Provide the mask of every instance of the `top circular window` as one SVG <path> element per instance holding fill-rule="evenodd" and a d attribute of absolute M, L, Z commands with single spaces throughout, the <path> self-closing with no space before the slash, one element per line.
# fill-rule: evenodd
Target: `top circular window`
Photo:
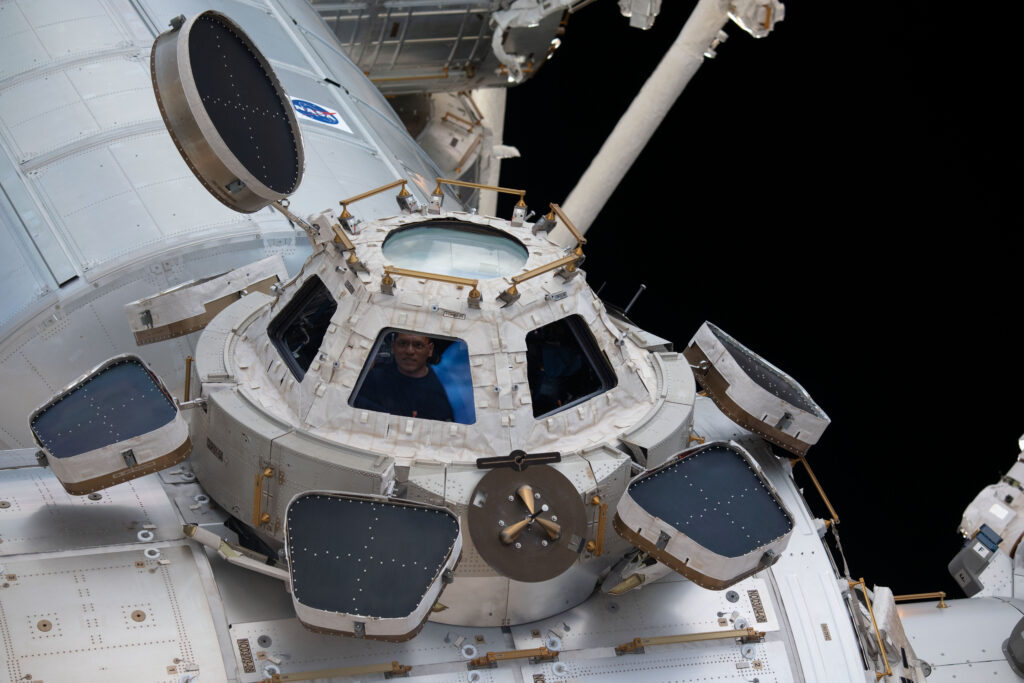
<path fill-rule="evenodd" d="M 502 277 L 518 273 L 527 260 L 529 251 L 519 241 L 499 231 L 474 224 L 452 221 L 433 221 L 426 223 L 419 223 L 392 231 L 381 246 L 384 257 L 395 266 L 437 274 L 479 279 Z"/>

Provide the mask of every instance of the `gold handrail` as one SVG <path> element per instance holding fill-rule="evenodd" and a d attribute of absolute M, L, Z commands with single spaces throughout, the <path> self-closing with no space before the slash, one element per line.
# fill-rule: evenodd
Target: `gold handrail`
<path fill-rule="evenodd" d="M 876 681 L 884 677 L 892 675 L 892 671 L 888 661 L 885 649 L 880 633 L 867 590 L 864 578 L 862 577 L 856 582 L 847 580 L 851 589 L 859 585 L 862 591 L 869 612 L 879 648 L 882 660 L 886 669 L 886 673 L 875 672 L 876 677 Z"/>
<path fill-rule="evenodd" d="M 328 669 L 296 673 L 276 673 L 261 681 L 261 683 L 285 683 L 295 681 L 307 681 L 340 677 L 348 677 L 360 675 L 379 673 L 389 674 L 393 676 L 405 676 L 413 667 L 394 661 L 388 664 L 381 664 Z"/>
<path fill-rule="evenodd" d="M 835 510 L 810 466 L 803 455 L 792 459 L 791 462 L 799 462 L 803 465 L 810 477 L 820 496 L 828 509 L 831 516 L 831 521 L 833 525 L 837 525 L 840 521 Z"/>
<path fill-rule="evenodd" d="M 646 646 L 694 642 L 725 639 L 740 638 L 747 640 L 758 640 L 764 637 L 766 633 L 757 631 L 751 628 L 721 631 L 705 632 L 644 638 L 636 638 L 615 648 L 616 654 L 634 653 Z"/>
<path fill-rule="evenodd" d="M 586 244 L 587 240 L 566 215 L 558 204 L 552 203 L 550 205 L 551 210 L 563 223 L 580 245 Z M 553 217 L 549 215 L 549 220 L 553 220 Z"/>
<path fill-rule="evenodd" d="M 571 254 L 557 260 L 524 273 L 510 278 L 515 285 L 520 284 L 525 281 L 542 274 L 577 261 L 580 255 L 575 254 Z"/>
<path fill-rule="evenodd" d="M 471 660 L 469 664 L 469 669 L 493 666 L 496 662 L 515 659 L 533 658 L 542 661 L 549 661 L 557 658 L 559 652 L 550 650 L 543 646 L 539 648 L 494 652 L 489 652 L 485 655 Z"/>
<path fill-rule="evenodd" d="M 255 475 L 254 494 L 254 500 L 252 524 L 258 527 L 270 521 L 270 515 L 262 512 L 263 479 L 273 477 L 274 471 L 271 467 L 267 467 Z"/>
<path fill-rule="evenodd" d="M 347 219 L 352 217 L 347 208 L 348 205 L 355 202 L 375 195 L 398 186 L 403 186 L 398 196 L 403 197 L 410 196 L 406 186 L 408 179 L 400 179 L 390 183 L 367 191 L 339 202 L 343 209 L 341 218 Z"/>
<path fill-rule="evenodd" d="M 183 402 L 188 404 L 190 397 L 191 375 L 192 364 L 194 359 L 191 355 L 187 355 L 185 361 L 185 378 Z"/>
<path fill-rule="evenodd" d="M 456 172 L 461 172 L 462 167 L 481 143 L 483 138 L 482 134 L 479 133 L 472 144 L 459 161 L 456 168 Z"/>
<path fill-rule="evenodd" d="M 468 127 L 466 132 L 471 132 L 475 124 L 450 112 L 446 112 L 442 117 L 442 122 L 443 122 L 450 118 L 463 124 Z"/>
<path fill-rule="evenodd" d="M 381 285 L 388 286 L 394 285 L 394 281 L 391 275 L 395 275 L 432 280 L 442 282 L 464 286 L 472 287 L 468 297 L 472 300 L 481 298 L 481 294 L 477 288 L 479 280 L 406 269 L 392 266 L 385 266 Z"/>
<path fill-rule="evenodd" d="M 938 599 L 937 608 L 949 608 L 945 601 L 946 593 L 943 591 L 936 591 L 934 592 L 928 592 L 911 594 L 895 595 L 893 597 L 895 602 L 902 602 L 918 600 Z"/>
<path fill-rule="evenodd" d="M 575 270 L 575 264 L 582 256 L 578 247 L 576 252 L 522 274 L 510 278 L 513 283 L 509 288 L 498 297 L 510 304 L 519 298 L 517 285 L 532 278 L 558 268 L 565 267 L 566 271 L 571 271 Z"/>
<path fill-rule="evenodd" d="M 599 495 L 594 495 L 590 501 L 592 505 L 596 506 L 598 514 L 598 519 L 597 528 L 594 540 L 588 541 L 585 548 L 596 556 L 601 556 L 603 552 L 606 518 L 608 505 L 604 503 Z"/>
<path fill-rule="evenodd" d="M 453 186 L 490 190 L 502 193 L 518 195 L 519 197 L 516 207 L 523 208 L 527 207 L 524 200 L 525 190 L 501 187 L 450 179 L 446 179 L 438 177 L 436 189 L 434 190 L 433 195 L 442 195 L 442 190 L 441 185 L 445 184 Z"/>

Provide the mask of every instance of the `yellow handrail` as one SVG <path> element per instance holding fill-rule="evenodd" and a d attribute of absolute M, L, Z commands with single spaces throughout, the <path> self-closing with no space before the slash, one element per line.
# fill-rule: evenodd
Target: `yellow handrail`
<path fill-rule="evenodd" d="M 757 631 L 751 628 L 720 631 L 704 632 L 644 638 L 636 638 L 615 648 L 617 654 L 634 653 L 646 646 L 706 641 L 737 638 L 741 638 L 747 641 L 752 640 L 759 640 L 765 636 L 764 632 Z"/>
<path fill-rule="evenodd" d="M 453 186 L 490 190 L 502 193 L 518 195 L 519 199 L 516 206 L 522 208 L 527 207 L 524 200 L 525 190 L 501 187 L 450 179 L 437 178 L 437 186 L 433 193 L 435 195 L 442 195 L 442 190 L 441 185 L 445 184 Z"/>
<path fill-rule="evenodd" d="M 272 477 L 275 471 L 270 467 L 267 467 L 256 474 L 254 488 L 254 500 L 252 524 L 258 527 L 270 521 L 270 515 L 266 513 L 262 513 L 262 505 L 263 487 L 264 479 Z"/>
<path fill-rule="evenodd" d="M 540 661 L 549 661 L 557 658 L 559 652 L 550 650 L 543 646 L 539 648 L 515 650 L 495 652 L 489 652 L 485 655 L 471 660 L 469 664 L 469 668 L 477 668 L 493 666 L 496 662 L 516 659 L 533 658 Z"/>
<path fill-rule="evenodd" d="M 821 485 L 804 456 L 791 459 L 791 462 L 800 462 L 804 466 L 820 496 L 828 509 L 831 516 L 831 521 L 835 526 L 840 522 L 837 514 L 829 499 L 825 493 Z"/>
<path fill-rule="evenodd" d="M 566 215 L 558 204 L 552 203 L 550 205 L 551 210 L 563 223 L 580 245 L 586 244 L 587 240 Z M 550 213 L 548 218 L 551 219 Z"/>
<path fill-rule="evenodd" d="M 392 266 L 385 266 L 382 281 L 382 286 L 390 286 L 394 284 L 393 275 L 425 279 L 471 287 L 468 297 L 471 301 L 481 299 L 481 294 L 477 288 L 479 280 L 406 269 Z"/>
<path fill-rule="evenodd" d="M 862 591 L 870 616 L 875 633 L 882 661 L 885 665 L 886 670 L 884 674 L 876 672 L 876 681 L 884 677 L 892 675 L 892 671 L 889 665 L 885 649 L 880 633 L 867 590 L 864 578 L 862 577 L 856 582 L 847 580 L 851 589 L 859 585 Z"/>
<path fill-rule="evenodd" d="M 947 594 L 943 591 L 936 591 L 934 592 L 928 592 L 911 594 L 895 595 L 893 597 L 895 602 L 902 602 L 918 600 L 938 599 L 937 608 L 947 608 L 948 606 L 944 600 Z"/>
<path fill-rule="evenodd" d="M 293 673 L 279 673 L 271 674 L 270 678 L 264 679 L 260 683 L 285 683 L 297 681 L 309 681 L 319 679 L 354 676 L 379 673 L 389 674 L 393 676 L 404 676 L 413 668 L 394 661 L 388 664 L 381 664 L 349 667 Z"/>
<path fill-rule="evenodd" d="M 347 208 L 348 205 L 355 202 L 375 195 L 398 186 L 403 187 L 398 196 L 403 197 L 410 196 L 406 186 L 408 179 L 400 179 L 390 183 L 367 191 L 339 202 L 343 209 L 341 217 L 345 219 L 352 217 Z"/>

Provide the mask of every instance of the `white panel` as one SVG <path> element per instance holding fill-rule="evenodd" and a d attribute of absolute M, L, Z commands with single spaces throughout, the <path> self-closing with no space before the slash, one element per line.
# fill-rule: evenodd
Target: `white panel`
<path fill-rule="evenodd" d="M 649 647 L 645 653 L 616 656 L 611 653 L 592 652 L 590 657 L 578 658 L 565 657 L 558 662 L 522 666 L 522 681 L 538 680 L 533 677 L 542 674 L 545 681 L 586 681 L 590 683 L 619 683 L 625 681 L 632 683 L 703 683 L 709 681 L 728 683 L 748 683 L 755 680 L 764 683 L 788 683 L 795 680 L 789 665 L 784 645 L 779 642 L 754 643 L 750 658 L 744 657 L 736 640 L 725 640 L 669 646 Z"/>
<path fill-rule="evenodd" d="M 227 232 L 223 226 L 232 225 L 234 230 L 241 228 L 255 229 L 248 217 L 235 212 L 223 205 L 207 193 L 194 195 L 190 201 L 183 202 L 182 197 L 188 196 L 197 184 L 197 180 L 192 176 L 139 188 L 138 194 L 149 215 L 155 219 L 162 234 L 166 237 L 188 234 L 195 235 Z M 168 244 L 174 244 L 180 240 L 168 239 Z"/>
<path fill-rule="evenodd" d="M 764 579 L 748 578 L 729 589 L 737 592 L 739 599 L 734 604 L 728 601 L 726 591 L 713 591 L 702 588 L 674 573 L 661 580 L 620 597 L 598 594 L 586 602 L 555 617 L 511 628 L 517 647 L 526 648 L 539 647 L 548 635 L 557 635 L 565 649 L 579 649 L 602 647 L 614 647 L 635 638 L 728 630 L 733 629 L 732 614 L 736 613 L 758 631 L 773 632 L 780 628 L 771 593 Z M 758 591 L 767 620 L 758 622 L 748 594 L 751 590 Z M 728 621 L 723 625 L 718 622 L 720 612 Z M 532 630 L 540 630 L 541 637 L 532 636 Z"/>
<path fill-rule="evenodd" d="M 231 224 L 233 229 L 255 229 L 249 216 L 235 212 L 222 204 L 205 191 L 188 168 L 166 133 L 159 132 L 123 140 L 111 145 L 110 152 L 129 183 L 134 186 L 142 204 L 168 243 L 172 245 L 179 241 L 168 237 L 188 234 L 191 240 L 199 234 L 223 234 L 230 231 L 224 227 Z M 69 229 L 77 230 L 73 224 Z"/>
<path fill-rule="evenodd" d="M 83 137 L 99 132 L 100 128 L 84 103 L 78 102 L 61 108 L 43 112 L 37 116 L 11 128 L 10 134 L 19 154 L 19 161 L 23 163 L 37 156 L 73 142 Z"/>
<path fill-rule="evenodd" d="M 5 562 L 0 631 L 4 636 L 0 650 L 0 678 L 13 681 L 103 681 L 109 683 L 182 680 L 167 667 L 197 672 L 199 681 L 227 681 L 214 625 L 192 551 L 187 545 L 157 546 L 159 558 L 146 558 L 142 549 L 55 558 L 20 557 Z"/>
<path fill-rule="evenodd" d="M 114 26 L 104 13 L 103 15 L 65 21 L 37 28 L 36 32 L 45 49 L 56 59 L 64 59 L 84 53 L 105 49 L 114 49 L 120 46 L 125 37 Z"/>
<path fill-rule="evenodd" d="M 48 62 L 50 57 L 39 39 L 29 26 L 19 6 L 14 3 L 0 4 L 0 81 L 14 75 Z"/>
<path fill-rule="evenodd" d="M 30 24 L 23 11 L 17 2 L 10 2 L 8 3 L 0 4 L 0 38 L 5 40 L 23 32 L 30 31 Z"/>
<path fill-rule="evenodd" d="M 165 0 L 146 0 L 143 4 L 155 24 L 163 30 L 167 25 L 170 19 L 180 14 L 191 17 L 209 9 L 214 9 L 225 14 L 238 24 L 253 41 L 257 47 L 269 60 L 307 67 L 306 61 L 291 38 L 282 40 L 282 26 L 269 10 L 253 6 L 267 6 L 260 0 L 248 0 L 244 2 L 225 0 L 214 2 L 207 0 L 179 0 L 170 6 Z"/>
<path fill-rule="evenodd" d="M 1002 659 L 1001 643 L 1007 639 L 1021 617 L 1021 601 L 987 597 L 947 601 L 948 608 L 937 608 L 935 602 L 916 602 L 897 605 L 905 631 L 917 656 L 937 668 L 952 665 Z"/>
<path fill-rule="evenodd" d="M 324 669 L 396 662 L 413 667 L 411 675 L 415 676 L 418 667 L 433 665 L 449 673 L 447 680 L 468 681 L 466 663 L 469 658 L 463 657 L 461 646 L 474 645 L 480 657 L 489 652 L 509 649 L 500 628 L 466 628 L 427 623 L 419 634 L 410 641 L 393 643 L 316 634 L 306 629 L 295 619 L 231 624 L 231 643 L 247 639 L 254 659 L 262 652 L 283 662 L 279 667 L 281 673 L 299 673 Z M 243 674 L 237 645 L 234 652 L 242 683 L 254 683 L 265 678 L 263 667 L 270 662 L 255 660 L 256 672 Z M 503 677 L 494 679 L 480 678 L 481 683 L 488 680 L 509 680 Z"/>
<path fill-rule="evenodd" d="M 76 0 L 72 3 L 68 3 L 63 0 L 21 0 L 15 3 L 21 6 L 26 18 L 37 28 L 57 23 L 105 15 L 102 6 L 97 0 Z"/>
<path fill-rule="evenodd" d="M 192 182 L 193 186 L 187 196 L 189 200 L 208 194 L 199 185 L 181 157 L 168 134 L 162 128 L 160 131 L 115 142 L 109 148 L 122 171 L 136 187 L 145 187 L 167 182 L 187 179 Z M 212 205 L 223 206 L 218 202 L 211 198 Z M 225 213 L 236 213 L 222 206 Z"/>
<path fill-rule="evenodd" d="M 311 214 L 336 205 L 339 200 L 396 180 L 396 176 L 373 155 L 363 147 L 345 141 L 340 134 L 332 135 L 319 133 L 316 124 L 300 123 L 306 155 L 306 169 L 300 189 L 292 196 L 292 210 L 302 215 Z M 397 194 L 397 188 L 394 193 L 388 192 L 363 200 L 351 206 L 350 210 L 353 214 L 366 220 L 371 217 L 391 216 L 400 212 L 393 196 Z"/>
<path fill-rule="evenodd" d="M 38 173 L 38 183 L 45 191 L 52 204 L 56 207 L 61 218 L 81 221 L 75 214 L 108 198 L 126 195 L 132 190 L 130 182 L 106 148 L 97 148 L 71 156 L 43 167 Z M 117 211 L 110 215 L 121 217 L 123 212 Z"/>
<path fill-rule="evenodd" d="M 80 100 L 78 92 L 64 73 L 56 73 L 43 77 L 30 79 L 7 88 L 0 92 L 0 121 L 9 129 L 31 121 L 39 116 L 67 106 Z"/>
<path fill-rule="evenodd" d="M 179 539 L 184 536 L 175 510 L 169 502 L 155 473 L 93 494 L 94 500 L 86 496 L 73 496 L 65 492 L 60 483 L 48 468 L 28 467 L 4 472 L 0 484 L 0 499 L 11 504 L 2 511 L 0 564 L 6 556 L 113 545 L 139 543 L 138 533 L 149 525 L 156 541 Z"/>
<path fill-rule="evenodd" d="M 962 683 L 983 681 L 987 683 L 1018 683 L 1021 679 L 1010 667 L 1005 659 L 986 661 L 933 667 L 931 675 L 927 679 L 927 683 Z"/>
<path fill-rule="evenodd" d="M 75 224 L 73 236 L 79 251 L 83 270 L 88 271 L 107 261 L 128 253 L 148 244 L 155 244 L 162 235 L 153 218 L 144 205 L 142 200 L 134 191 L 116 196 L 109 196 L 65 217 L 66 222 Z"/>
<path fill-rule="evenodd" d="M 0 197 L 0 245 L 5 245 L 3 256 L 0 260 L 0 287 L 5 294 L 0 299 L 0 325 L 4 325 L 13 317 L 49 291 L 54 283 L 40 260 L 39 254 L 28 241 L 22 224 L 4 197 Z"/>
<path fill-rule="evenodd" d="M 68 70 L 67 74 L 75 89 L 86 102 L 91 112 L 101 127 L 105 129 L 140 121 L 157 120 L 160 116 L 155 97 L 153 93 L 148 64 L 144 57 L 134 59 L 126 58 L 110 59 L 82 65 Z M 116 84 L 112 93 L 111 84 Z"/>

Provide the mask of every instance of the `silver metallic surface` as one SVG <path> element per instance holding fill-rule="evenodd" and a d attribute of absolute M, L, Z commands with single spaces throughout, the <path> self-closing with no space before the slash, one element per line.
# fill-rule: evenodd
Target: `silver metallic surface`
<path fill-rule="evenodd" d="M 495 13 L 512 3 L 500 3 L 495 0 L 437 0 L 427 3 L 415 0 L 397 3 L 380 0 L 364 2 L 337 2 L 333 0 L 312 0 L 312 4 L 335 35 L 347 55 L 386 94 L 418 92 L 458 91 L 484 87 L 508 87 L 508 77 L 491 46 L 494 33 Z M 504 41 L 508 52 L 534 56 L 525 67 L 528 74 L 542 66 L 545 56 L 555 48 L 562 12 L 555 12 L 533 26 L 510 29 Z"/>
<path fill-rule="evenodd" d="M 753 646 L 755 651 L 753 661 L 743 657 L 739 645 L 733 640 L 650 647 L 644 654 L 616 656 L 600 650 L 580 654 L 585 656 L 572 656 L 578 653 L 566 653 L 558 662 L 522 666 L 523 680 L 532 680 L 536 674 L 543 674 L 546 680 L 572 680 L 614 683 L 626 680 L 637 683 L 660 683 L 668 680 L 677 683 L 696 683 L 706 681 L 719 681 L 745 683 L 755 680 L 765 683 L 796 680 L 787 662 L 784 645 L 777 642 L 758 643 Z"/>
<path fill-rule="evenodd" d="M 11 508 L 0 510 L 0 557 L 7 556 L 136 543 L 138 531 L 151 531 L 156 542 L 184 538 L 174 508 L 170 505 L 157 477 L 151 475 L 98 492 L 100 496 L 97 500 L 68 494 L 48 468 L 33 467 L 4 471 L 0 490 L 0 500 L 10 501 Z"/>
<path fill-rule="evenodd" d="M 160 559 L 147 558 L 142 549 L 113 550 L 109 548 L 86 554 L 30 555 L 4 561 L 6 577 L 0 588 L 0 630 L 4 635 L 0 658 L 0 677 L 6 673 L 6 680 L 137 682 L 141 680 L 167 680 L 172 666 L 175 671 L 200 673 L 202 680 L 227 680 L 209 607 L 202 590 L 192 548 L 183 543 L 159 544 Z"/>

